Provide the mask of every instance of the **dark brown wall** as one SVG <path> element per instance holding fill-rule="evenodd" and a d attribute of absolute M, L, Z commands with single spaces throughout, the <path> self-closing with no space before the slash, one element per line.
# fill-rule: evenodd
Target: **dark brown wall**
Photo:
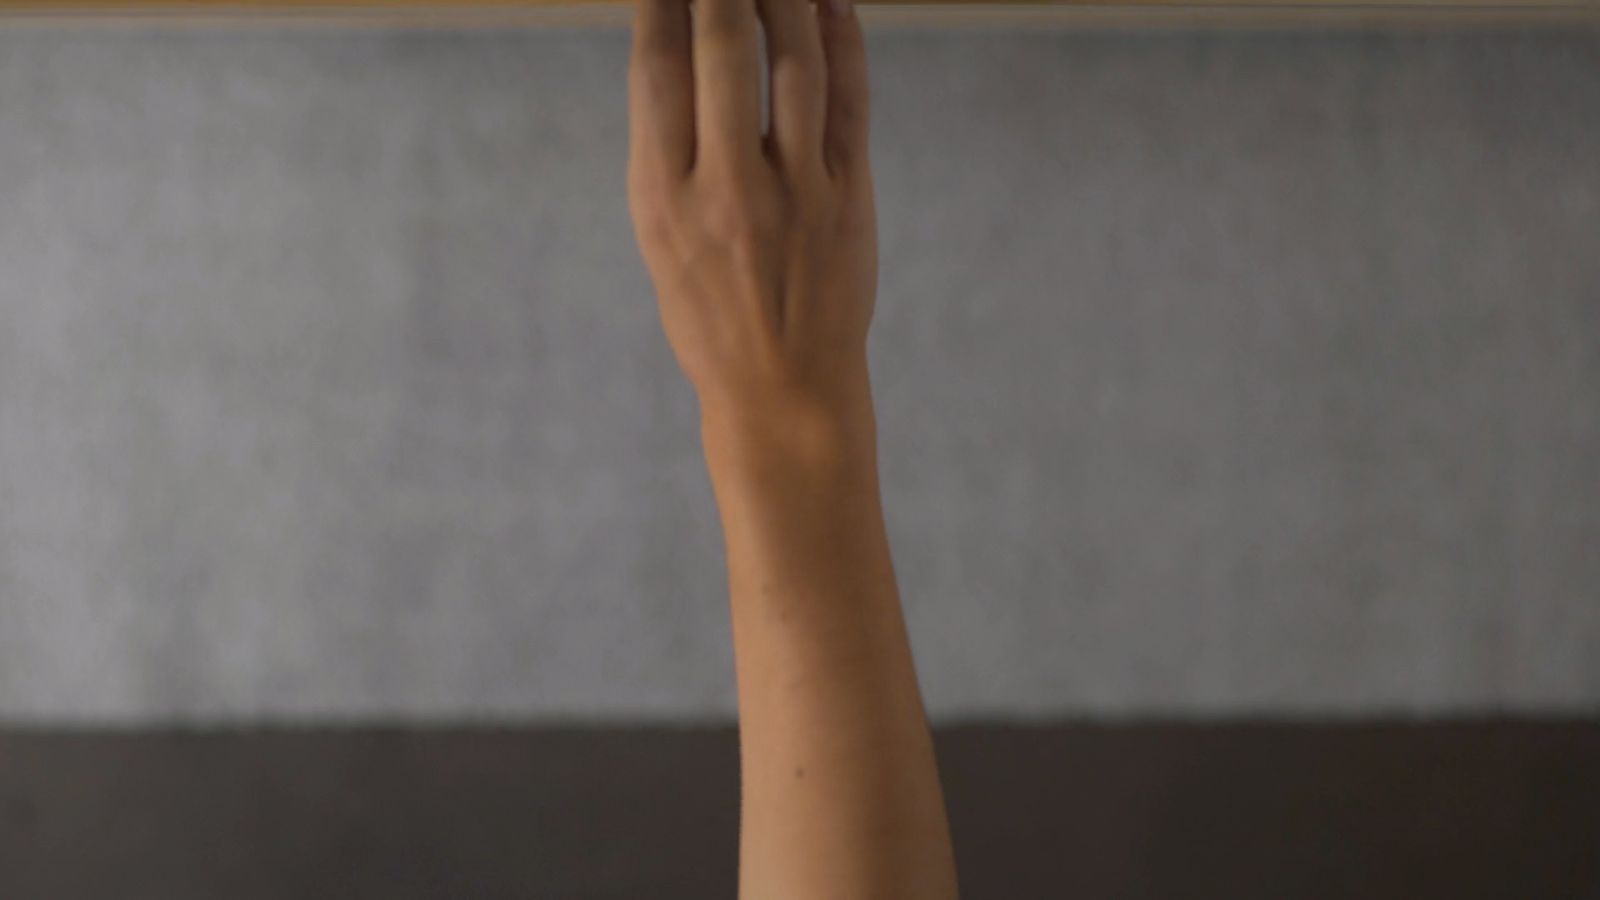
<path fill-rule="evenodd" d="M 234 733 L 0 733 L 0 896 L 9 900 L 249 898 L 732 898 L 737 836 L 737 750 L 732 730 L 601 730 L 410 731 L 365 730 Z M 977 727 L 940 731 L 939 746 L 967 898 L 1600 898 L 1600 723 L 1495 723 L 1422 725 L 1067 725 L 1026 729 Z"/>

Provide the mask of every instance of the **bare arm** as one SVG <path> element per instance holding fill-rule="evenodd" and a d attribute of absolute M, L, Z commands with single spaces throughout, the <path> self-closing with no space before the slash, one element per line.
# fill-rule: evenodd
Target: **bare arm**
<path fill-rule="evenodd" d="M 801 898 L 954 898 L 956 875 L 936 765 L 905 630 L 882 514 L 865 342 L 876 289 L 875 219 L 867 149 L 867 79 L 860 25 L 850 10 L 816 10 L 805 0 L 698 0 L 692 21 L 686 0 L 638 0 L 631 82 L 632 134 L 628 185 L 639 241 L 656 286 L 664 329 L 700 399 L 702 438 L 725 533 L 739 694 L 742 771 L 741 896 L 749 900 Z M 762 128 L 758 46 L 764 25 L 771 76 L 771 126 Z"/>

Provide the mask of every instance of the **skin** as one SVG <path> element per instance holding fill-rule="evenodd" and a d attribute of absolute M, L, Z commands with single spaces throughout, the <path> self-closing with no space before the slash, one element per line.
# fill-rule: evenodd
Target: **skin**
<path fill-rule="evenodd" d="M 630 76 L 631 140 L 629 193 L 638 241 L 656 287 L 663 329 L 700 402 L 702 442 L 725 536 L 740 715 L 741 779 L 740 895 L 747 900 L 951 899 L 958 895 L 955 866 L 934 752 L 909 647 L 882 512 L 866 341 L 877 290 L 876 226 L 868 155 L 866 58 L 860 25 L 849 6 L 814 7 L 806 0 L 696 0 L 692 17 L 687 0 L 638 0 Z M 763 123 L 759 43 L 765 37 L 768 63 L 770 123 Z"/>

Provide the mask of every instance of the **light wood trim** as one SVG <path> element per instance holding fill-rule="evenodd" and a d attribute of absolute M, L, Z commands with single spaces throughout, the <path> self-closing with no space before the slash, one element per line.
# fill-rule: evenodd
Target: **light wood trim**
<path fill-rule="evenodd" d="M 860 10 L 868 24 L 956 26 L 1023 25 L 1103 27 L 1146 26 L 1298 27 L 1303 26 L 1511 26 L 1515 25 L 1600 26 L 1600 0 L 1240 0 L 1184 2 L 1180 0 L 1005 0 L 866 0 Z M 235 24 L 390 25 L 465 27 L 500 27 L 627 24 L 631 16 L 628 0 L 366 0 L 270 0 L 261 3 L 230 0 L 0 0 L 0 26 L 28 23 L 58 24 L 73 21 L 132 24 L 158 22 L 201 25 Z"/>

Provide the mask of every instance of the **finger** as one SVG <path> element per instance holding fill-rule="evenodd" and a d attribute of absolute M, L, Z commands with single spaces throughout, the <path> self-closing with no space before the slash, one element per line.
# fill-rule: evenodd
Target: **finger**
<path fill-rule="evenodd" d="M 869 90 L 865 44 L 861 26 L 849 0 L 820 0 L 824 6 L 820 19 L 822 40 L 827 66 L 827 80 L 824 152 L 829 171 L 836 176 L 848 174 L 852 169 L 866 166 L 868 151 Z"/>
<path fill-rule="evenodd" d="M 761 127 L 760 72 L 758 22 L 753 0 L 695 0 L 693 31 L 693 60 L 698 158 L 712 164 L 744 164 L 760 155 Z"/>
<path fill-rule="evenodd" d="M 630 88 L 631 150 L 637 162 L 677 174 L 685 173 L 693 163 L 695 138 L 691 30 L 688 0 L 636 0 L 632 57 L 630 67 Z"/>
<path fill-rule="evenodd" d="M 817 13 L 808 0 L 756 0 L 766 36 L 767 58 L 770 71 L 770 140 L 785 164 L 806 165 L 821 161 L 826 106 L 827 70 Z"/>

